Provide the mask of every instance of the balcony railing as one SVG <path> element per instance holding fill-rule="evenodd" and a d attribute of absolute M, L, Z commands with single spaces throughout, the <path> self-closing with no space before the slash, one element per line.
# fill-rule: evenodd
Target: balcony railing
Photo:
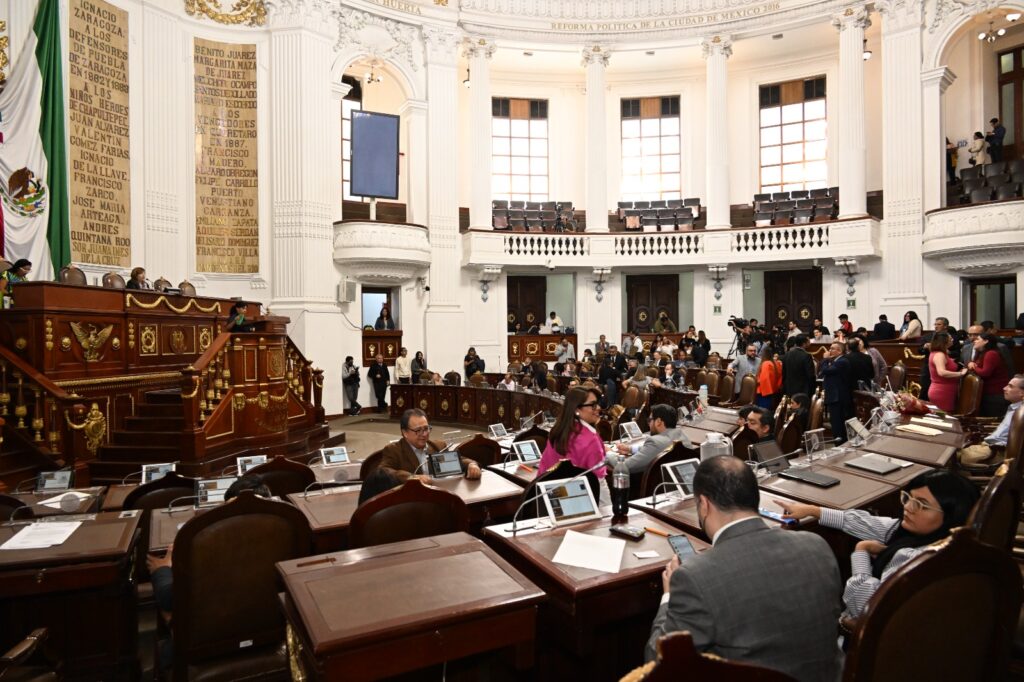
<path fill-rule="evenodd" d="M 949 270 L 971 274 L 999 274 L 1015 271 L 1024 260 L 1024 200 L 996 201 L 930 211 L 926 216 L 922 247 L 923 256 L 941 260 Z"/>

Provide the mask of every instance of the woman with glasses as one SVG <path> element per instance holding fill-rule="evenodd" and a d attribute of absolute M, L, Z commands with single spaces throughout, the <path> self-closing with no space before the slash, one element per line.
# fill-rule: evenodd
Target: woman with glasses
<path fill-rule="evenodd" d="M 1001 418 L 1005 414 L 1009 404 L 1003 396 L 1003 389 L 1010 380 L 1010 375 L 1002 358 L 999 348 L 998 337 L 989 333 L 983 333 L 978 335 L 973 335 L 971 341 L 973 345 L 973 360 L 966 365 L 968 369 L 975 372 L 983 381 L 983 393 L 980 408 L 980 416 Z"/>
<path fill-rule="evenodd" d="M 538 478 L 562 460 L 567 460 L 580 469 L 587 469 L 603 461 L 605 457 L 605 446 L 595 428 L 601 417 L 600 395 L 597 390 L 577 386 L 567 392 L 562 411 L 551 430 L 537 472 Z M 603 467 L 595 472 L 598 479 L 604 478 L 606 471 Z M 593 491 L 596 495 L 601 491 Z"/>
<path fill-rule="evenodd" d="M 902 513 L 898 518 L 874 516 L 863 510 L 837 510 L 789 501 L 784 507 L 784 518 L 798 519 L 810 516 L 818 519 L 822 526 L 840 530 L 859 539 L 851 558 L 852 575 L 844 589 L 845 616 L 858 617 L 883 580 L 918 554 L 927 546 L 948 536 L 951 529 L 965 524 L 978 496 L 977 489 L 967 480 L 947 470 L 932 470 L 915 477 L 900 494 Z"/>

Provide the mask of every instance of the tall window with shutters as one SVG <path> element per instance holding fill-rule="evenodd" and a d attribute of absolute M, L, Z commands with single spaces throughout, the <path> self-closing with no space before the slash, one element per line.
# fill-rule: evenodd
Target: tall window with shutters
<path fill-rule="evenodd" d="M 677 96 L 621 99 L 621 144 L 622 166 L 620 196 L 622 201 L 638 201 L 681 198 L 680 115 L 680 98 Z"/>
<path fill-rule="evenodd" d="M 361 100 L 362 96 L 361 83 L 359 79 L 348 76 L 344 76 L 342 81 L 352 87 L 342 101 L 342 168 L 343 200 L 364 201 L 363 197 L 351 195 L 351 125 L 352 111 L 361 110 L 362 106 Z"/>
<path fill-rule="evenodd" d="M 760 86 L 760 192 L 774 192 L 823 188 L 828 186 L 826 98 L 826 78 L 822 76 L 813 78 Z"/>
<path fill-rule="evenodd" d="M 548 124 L 548 101 L 508 98 L 492 98 L 492 197 L 497 199 L 527 201 L 549 201 Z"/>

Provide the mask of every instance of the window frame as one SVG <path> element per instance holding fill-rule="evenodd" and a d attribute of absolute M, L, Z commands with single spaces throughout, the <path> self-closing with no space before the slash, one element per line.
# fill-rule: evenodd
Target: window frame
<path fill-rule="evenodd" d="M 491 146 L 491 195 L 493 199 L 513 201 L 546 202 L 551 200 L 551 132 L 550 103 L 548 99 L 493 96 L 492 101 L 491 128 L 489 139 Z M 525 103 L 527 118 L 513 117 L 512 102 Z M 526 178 L 526 192 L 515 191 L 516 178 Z M 515 121 L 525 121 L 525 135 L 515 135 Z M 514 141 L 525 141 L 525 154 L 514 153 Z M 508 134 L 497 133 L 498 121 L 508 121 Z M 534 191 L 534 182 L 543 178 L 544 191 Z M 499 178 L 507 178 L 507 191 L 499 191 Z M 497 167 L 504 159 L 508 159 L 507 172 L 498 171 Z M 537 134 L 534 123 L 543 121 L 544 134 Z M 534 153 L 537 146 L 543 146 L 544 154 Z M 508 153 L 500 153 L 495 149 L 500 146 L 506 148 Z M 508 117 L 495 114 L 504 113 L 502 109 L 507 109 Z M 536 172 L 542 164 L 544 172 Z M 517 168 L 526 172 L 515 172 Z M 542 141 L 543 145 L 534 144 Z"/>
<path fill-rule="evenodd" d="M 682 98 L 681 94 L 634 97 L 619 97 L 619 138 L 620 166 L 619 201 L 683 200 L 683 143 Z M 657 117 L 643 116 L 641 100 L 658 99 Z M 657 173 L 644 173 L 643 158 L 659 158 L 659 169 Z M 659 139 L 658 154 L 644 154 L 644 140 L 655 139 Z M 643 121 L 658 120 L 658 135 L 645 134 Z M 639 121 L 638 135 L 626 136 L 626 124 L 630 121 Z M 666 135 L 661 131 L 665 120 L 675 120 L 675 133 Z M 676 139 L 676 152 L 663 152 L 665 139 Z M 627 178 L 639 178 L 638 186 L 641 191 L 627 191 Z M 627 140 L 639 140 L 637 154 L 627 153 Z M 676 113 L 662 114 L 667 100 L 674 100 Z M 677 184 L 666 188 L 664 176 L 677 176 Z M 657 177 L 656 190 L 650 190 L 645 178 Z M 665 158 L 675 158 L 674 169 L 666 169 Z M 637 163 L 639 173 L 627 173 L 627 166 Z M 625 116 L 623 110 L 627 107 L 638 113 Z"/>

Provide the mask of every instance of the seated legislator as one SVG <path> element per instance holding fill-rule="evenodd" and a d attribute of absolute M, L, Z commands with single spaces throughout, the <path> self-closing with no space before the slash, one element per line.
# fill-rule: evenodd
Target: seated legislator
<path fill-rule="evenodd" d="M 650 409 L 650 436 L 643 440 L 638 440 L 633 443 L 619 443 L 616 447 L 618 453 L 627 456 L 625 461 L 631 474 L 643 473 L 657 456 L 675 442 L 681 442 L 686 448 L 692 448 L 693 444 L 682 430 L 676 427 L 678 412 L 675 408 L 665 404 L 657 404 Z M 617 460 L 615 456 L 609 455 L 606 460 L 613 468 Z"/>
<path fill-rule="evenodd" d="M 170 545 L 163 556 L 147 555 L 146 563 L 151 575 L 154 600 L 162 616 L 169 623 L 171 619 L 174 601 L 172 563 L 173 545 Z M 266 498 L 272 497 L 271 492 L 259 474 L 248 474 L 236 480 L 225 492 L 224 499 L 227 504 L 244 491 L 252 491 L 255 495 Z M 159 664 L 162 669 L 169 669 L 173 662 L 173 642 L 164 642 L 158 648 Z"/>
<path fill-rule="evenodd" d="M 573 465 L 581 469 L 588 469 L 605 460 L 604 444 L 595 427 L 600 419 L 601 409 L 599 401 L 601 397 L 598 391 L 577 386 L 567 392 L 561 413 L 550 431 L 547 443 L 541 458 L 537 473 L 538 478 L 562 460 L 567 460 Z M 596 470 L 596 475 L 599 479 L 605 477 L 607 469 L 603 467 Z M 597 495 L 600 491 L 592 491 Z"/>
<path fill-rule="evenodd" d="M 427 459 L 428 454 L 435 453 L 444 448 L 444 443 L 429 441 L 430 427 L 427 416 L 421 409 L 407 409 L 400 418 L 401 439 L 383 448 L 380 468 L 394 475 L 399 482 L 403 483 L 415 476 L 426 482 L 430 481 Z M 476 462 L 468 458 L 460 457 L 461 466 L 467 479 L 480 479 L 482 470 Z"/>
<path fill-rule="evenodd" d="M 144 268 L 140 267 L 136 267 L 131 271 L 129 279 L 125 285 L 126 289 L 139 290 L 150 290 L 152 288 L 146 279 L 146 272 Z"/>
<path fill-rule="evenodd" d="M 0 295 L 5 296 L 13 296 L 13 285 L 19 283 L 28 281 L 27 277 L 31 270 L 32 264 L 28 259 L 18 259 L 12 266 L 0 274 Z"/>
<path fill-rule="evenodd" d="M 252 332 L 256 328 L 246 319 L 247 305 L 244 301 L 238 301 L 232 306 L 231 315 L 225 330 L 230 333 L 241 332 Z"/>
<path fill-rule="evenodd" d="M 746 418 L 746 426 L 756 433 L 759 442 L 764 442 L 774 440 L 774 416 L 770 411 L 762 407 L 755 406 L 749 412 Z"/>
<path fill-rule="evenodd" d="M 662 575 L 664 594 L 646 648 L 646 660 L 655 660 L 656 644 L 661 635 L 688 630 L 698 651 L 777 670 L 804 682 L 838 681 L 841 668 L 841 658 L 836 636 L 841 579 L 834 555 L 824 539 L 812 533 L 784 531 L 768 527 L 758 513 L 760 498 L 755 475 L 740 458 L 718 455 L 699 464 L 693 482 L 699 522 L 713 547 L 682 562 L 673 557 Z"/>
<path fill-rule="evenodd" d="M 837 510 L 796 502 L 787 503 L 784 508 L 785 518 L 817 517 L 823 527 L 838 529 L 859 539 L 851 558 L 852 577 L 846 583 L 843 597 L 846 608 L 844 616 L 856 618 L 862 613 L 867 603 L 883 581 L 933 543 L 947 537 L 951 529 L 965 524 L 972 509 L 979 497 L 977 489 L 963 477 L 946 470 L 932 470 L 915 477 L 900 494 L 902 512 L 899 518 L 875 516 L 864 510 Z"/>

